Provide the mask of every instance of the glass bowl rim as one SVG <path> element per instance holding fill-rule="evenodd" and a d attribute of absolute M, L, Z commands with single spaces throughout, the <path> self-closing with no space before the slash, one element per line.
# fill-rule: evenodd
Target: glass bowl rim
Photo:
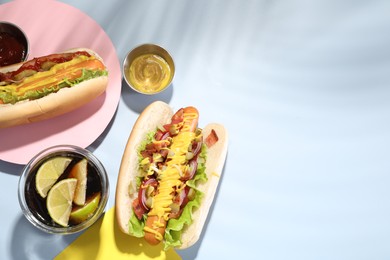
<path fill-rule="evenodd" d="M 72 234 L 86 229 L 97 221 L 103 213 L 107 203 L 109 195 L 109 181 L 106 170 L 101 162 L 92 152 L 84 148 L 73 145 L 55 145 L 45 149 L 36 154 L 24 167 L 20 176 L 18 184 L 18 200 L 23 213 L 30 223 L 39 229 L 48 233 L 59 234 Z M 81 223 L 76 225 L 65 227 L 55 227 L 44 223 L 37 218 L 32 212 L 28 206 L 25 196 L 25 189 L 26 181 L 31 169 L 38 163 L 54 153 L 58 153 L 59 152 L 72 152 L 86 158 L 98 169 L 98 173 L 101 179 L 102 187 L 101 197 L 98 208 L 92 217 Z"/>

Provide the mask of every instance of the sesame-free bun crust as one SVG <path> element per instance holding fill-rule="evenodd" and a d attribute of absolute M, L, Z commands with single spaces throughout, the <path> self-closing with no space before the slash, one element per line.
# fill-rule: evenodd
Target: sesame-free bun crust
<path fill-rule="evenodd" d="M 150 131 L 155 130 L 157 126 L 169 123 L 174 112 L 168 104 L 160 101 L 156 101 L 148 106 L 140 115 L 137 120 L 130 135 L 123 155 L 118 177 L 115 202 L 116 214 L 116 218 L 119 227 L 122 232 L 129 234 L 129 221 L 132 214 L 132 201 L 138 197 L 136 189 L 135 179 L 138 173 L 138 147 Z M 207 152 L 206 173 L 208 178 L 207 182 L 198 186 L 201 191 L 205 193 L 200 207 L 194 211 L 192 224 L 186 228 L 182 235 L 182 245 L 177 249 L 184 249 L 189 247 L 198 241 L 215 195 L 222 172 L 227 153 L 228 139 L 228 135 L 224 126 L 220 124 L 212 123 L 203 128 L 203 135 L 205 139 L 213 128 L 219 139 Z"/>
<path fill-rule="evenodd" d="M 92 79 L 91 79 L 78 84 L 70 88 L 64 88 L 55 93 L 52 93 L 39 99 L 28 101 L 22 101 L 15 104 L 8 104 L 0 105 L 0 128 L 4 128 L 19 125 L 40 121 L 58 116 L 67 113 L 80 107 L 88 103 L 105 92 L 108 84 L 108 76 L 104 76 Z M 93 55 L 102 61 L 102 58 L 95 52 L 89 49 L 83 48 L 78 48 L 65 51 L 65 52 L 86 51 Z M 22 63 L 0 68 L 0 72 L 6 72 L 18 69 L 23 63 Z"/>
<path fill-rule="evenodd" d="M 163 102 L 156 101 L 144 109 L 138 118 L 133 127 L 123 154 L 122 160 L 119 172 L 116 190 L 116 217 L 121 231 L 127 234 L 129 233 L 129 222 L 132 212 L 132 202 L 138 195 L 136 191 L 135 178 L 137 175 L 138 159 L 138 155 L 137 151 L 140 144 L 146 137 L 147 133 L 155 129 L 159 124 L 163 125 L 169 121 L 173 114 L 173 112 L 169 105 Z"/>

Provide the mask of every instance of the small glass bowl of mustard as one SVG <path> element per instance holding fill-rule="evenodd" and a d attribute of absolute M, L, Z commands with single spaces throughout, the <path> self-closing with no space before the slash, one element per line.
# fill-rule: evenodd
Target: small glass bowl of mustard
<path fill-rule="evenodd" d="M 127 53 L 123 63 L 123 73 L 126 83 L 135 91 L 142 94 L 153 95 L 163 91 L 169 87 L 173 79 L 175 72 L 175 67 L 173 59 L 167 50 L 156 44 L 142 44 Z"/>

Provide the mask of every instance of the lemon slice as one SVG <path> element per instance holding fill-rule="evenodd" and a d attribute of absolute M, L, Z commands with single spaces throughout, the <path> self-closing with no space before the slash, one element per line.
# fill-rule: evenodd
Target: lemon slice
<path fill-rule="evenodd" d="M 72 208 L 72 203 L 77 183 L 77 179 L 73 178 L 69 178 L 60 181 L 53 186 L 48 193 L 47 198 L 47 209 L 49 214 L 53 221 L 62 226 L 66 227 L 68 224 L 70 215 Z"/>
<path fill-rule="evenodd" d="M 72 211 L 70 215 L 70 220 L 75 223 L 80 223 L 86 220 L 92 216 L 98 207 L 100 200 L 101 196 L 100 192 L 95 195 L 90 200 L 86 202 L 85 206 L 72 210 Z"/>
<path fill-rule="evenodd" d="M 48 192 L 53 185 L 64 171 L 71 161 L 72 159 L 68 157 L 64 157 L 55 157 L 43 163 L 38 170 L 36 176 L 36 189 L 38 193 L 42 198 L 46 197 Z"/>
<path fill-rule="evenodd" d="M 78 180 L 73 201 L 76 205 L 83 206 L 85 203 L 86 199 L 87 179 L 87 169 L 88 163 L 87 159 L 84 158 L 72 167 L 72 168 L 69 175 L 70 178 L 75 178 Z"/>

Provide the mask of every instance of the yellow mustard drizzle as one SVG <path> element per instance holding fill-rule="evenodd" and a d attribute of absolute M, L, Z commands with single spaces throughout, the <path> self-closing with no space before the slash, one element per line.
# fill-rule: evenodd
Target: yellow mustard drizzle
<path fill-rule="evenodd" d="M 146 226 L 144 227 L 144 231 L 154 234 L 156 239 L 160 241 L 164 238 L 163 237 L 157 230 L 150 228 Z"/>
<path fill-rule="evenodd" d="M 198 116 L 198 114 L 196 113 L 184 113 L 183 127 L 181 131 L 186 132 L 190 131 L 191 124 L 189 124 L 189 122 L 197 118 Z"/>
<path fill-rule="evenodd" d="M 185 170 L 186 155 L 189 146 L 195 137 L 195 133 L 190 131 L 191 126 L 190 122 L 199 116 L 195 113 L 184 113 L 183 128 L 177 135 L 173 137 L 172 144 L 170 149 L 174 154 L 168 159 L 170 159 L 167 163 L 165 170 L 161 171 L 159 175 L 158 174 L 159 182 L 158 193 L 154 196 L 153 201 L 152 208 L 148 214 L 150 216 L 156 215 L 159 218 L 153 224 L 153 228 L 145 226 L 144 231 L 154 234 L 156 239 L 161 241 L 164 237 L 156 230 L 165 225 L 159 220 L 163 219 L 168 222 L 171 209 L 170 206 L 172 204 L 173 196 L 173 192 L 175 188 L 179 189 L 183 189 L 185 186 L 180 179 L 181 177 L 181 172 Z"/>
<path fill-rule="evenodd" d="M 40 85 L 45 85 L 56 82 L 58 80 L 54 77 L 48 77 L 57 73 L 57 71 L 68 67 L 86 60 L 91 60 L 96 58 L 92 57 L 83 56 L 83 55 L 75 58 L 70 61 L 54 65 L 50 70 L 38 73 L 35 74 L 25 79 L 22 83 L 18 84 L 11 84 L 0 88 L 0 90 L 5 89 L 13 93 L 18 96 L 21 96 L 29 90 L 37 88 Z M 41 80 L 27 87 L 23 86 L 40 78 L 44 78 L 47 77 L 45 80 Z M 73 71 L 79 70 L 81 68 L 77 68 Z"/>
<path fill-rule="evenodd" d="M 220 175 L 215 172 L 211 172 L 213 173 L 211 175 L 216 177 L 219 178 L 220 178 Z"/>

